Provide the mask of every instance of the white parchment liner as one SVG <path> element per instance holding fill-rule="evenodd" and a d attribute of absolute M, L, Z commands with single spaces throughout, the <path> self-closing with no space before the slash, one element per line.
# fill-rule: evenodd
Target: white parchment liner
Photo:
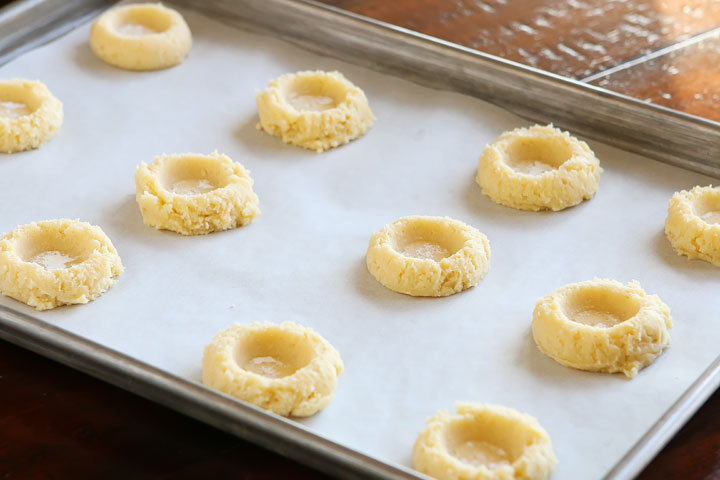
<path fill-rule="evenodd" d="M 328 438 L 386 461 L 409 465 L 412 444 L 426 417 L 461 400 L 500 403 L 534 415 L 549 432 L 560 461 L 553 479 L 599 478 L 606 473 L 715 358 L 720 337 L 720 270 L 704 262 L 687 260 L 674 254 L 662 231 L 668 200 L 674 191 L 712 183 L 712 179 L 589 141 L 605 170 L 595 199 L 559 213 L 526 213 L 496 205 L 482 195 L 474 180 L 477 160 L 484 146 L 505 130 L 527 125 L 527 121 L 474 98 L 430 89 L 307 52 L 277 40 L 236 30 L 190 11 L 183 11 L 195 38 L 190 56 L 177 68 L 143 73 L 118 70 L 95 58 L 87 43 L 89 24 L 0 68 L 0 77 L 40 78 L 65 105 L 65 123 L 58 136 L 40 150 L 0 157 L 0 233 L 32 221 L 64 217 L 79 218 L 101 226 L 117 246 L 126 268 L 118 284 L 92 304 L 39 313 L 3 296 L 0 302 L 188 379 L 199 381 L 202 349 L 216 332 L 236 322 L 292 320 L 316 329 L 340 351 L 346 366 L 333 404 L 303 423 Z M 675 324 L 672 347 L 631 382 L 620 375 L 591 374 L 565 368 L 539 353 L 531 338 L 530 325 L 535 300 L 560 286 L 597 277 L 640 281 L 647 292 L 657 294 L 671 307 Z M 249 227 L 207 236 L 183 237 L 144 226 L 134 198 L 134 168 L 159 153 L 210 152 L 216 149 L 251 169 L 263 214 Z M 446 299 L 413 298 L 385 290 L 365 270 L 364 255 L 370 235 L 389 221 L 408 214 L 448 215 L 473 225 L 488 236 L 492 250 L 491 271 L 478 287 Z M 299 149 L 257 130 L 254 93 L 280 74 L 307 69 L 339 70 L 366 92 L 378 121 L 365 137 L 322 155 Z"/>

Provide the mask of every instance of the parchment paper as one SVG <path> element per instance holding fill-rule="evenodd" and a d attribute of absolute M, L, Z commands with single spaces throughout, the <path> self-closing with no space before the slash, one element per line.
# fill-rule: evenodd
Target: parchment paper
<path fill-rule="evenodd" d="M 191 11 L 183 11 L 195 38 L 192 53 L 181 66 L 162 71 L 141 73 L 118 70 L 97 59 L 88 47 L 89 24 L 0 68 L 0 76 L 40 79 L 65 103 L 65 122 L 58 136 L 39 150 L 0 157 L 0 233 L 29 222 L 63 217 L 78 218 L 101 226 L 114 242 L 127 268 L 116 286 L 92 303 L 41 313 L 3 296 L 0 302 L 183 377 L 199 382 L 202 350 L 216 332 L 238 322 L 291 320 L 316 329 L 340 351 L 346 365 L 333 404 L 303 423 L 325 437 L 390 462 L 410 465 L 411 446 L 427 417 L 460 401 L 500 403 L 534 415 L 550 434 L 560 461 L 553 479 L 599 478 L 608 471 L 717 356 L 720 270 L 707 263 L 676 256 L 662 232 L 668 201 L 674 191 L 712 183 L 712 179 L 589 141 L 605 169 L 598 194 L 590 201 L 558 213 L 527 213 L 496 205 L 481 193 L 474 180 L 477 160 L 484 146 L 505 130 L 528 125 L 525 120 L 471 97 L 433 90 L 304 51 L 275 39 L 239 31 Z M 538 352 L 529 328 L 535 300 L 562 285 L 595 277 L 640 281 L 647 292 L 657 294 L 671 307 L 675 324 L 670 348 L 631 382 L 620 375 L 593 374 L 565 368 Z M 206 236 L 186 237 L 144 226 L 134 198 L 134 168 L 159 153 L 210 152 L 216 149 L 251 169 L 263 214 L 247 227 Z M 473 225 L 490 237 L 492 253 L 490 273 L 476 288 L 447 298 L 414 298 L 389 291 L 374 280 L 365 268 L 364 257 L 370 235 L 387 223 L 408 214 L 448 215 Z M 258 130 L 254 93 L 280 74 L 307 69 L 338 69 L 366 92 L 378 122 L 361 140 L 322 154 L 302 150 Z"/>

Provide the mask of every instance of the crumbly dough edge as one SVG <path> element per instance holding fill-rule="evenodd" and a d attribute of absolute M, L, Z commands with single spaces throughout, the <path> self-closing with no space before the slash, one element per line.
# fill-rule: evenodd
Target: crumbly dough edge
<path fill-rule="evenodd" d="M 43 82 L 21 79 L 0 80 L 0 90 L 5 86 L 13 85 L 18 86 L 27 91 L 27 95 L 38 98 L 42 104 L 30 114 L 14 118 L 8 118 L 0 116 L 0 152 L 7 153 L 14 153 L 40 147 L 54 136 L 59 130 L 62 125 L 64 117 L 62 102 L 52 94 Z"/>
<path fill-rule="evenodd" d="M 185 235 L 200 235 L 244 226 L 252 222 L 260 213 L 258 197 L 252 189 L 254 182 L 250 175 L 250 171 L 238 162 L 234 162 L 226 155 L 214 152 L 209 155 L 190 153 L 157 156 L 149 166 L 143 162 L 136 170 L 135 176 L 136 186 L 136 199 L 145 224 L 154 228 L 173 231 Z M 170 162 L 187 156 L 194 157 L 210 158 L 218 162 L 227 172 L 230 178 L 228 185 L 199 195 L 181 195 L 168 191 L 160 184 L 159 173 L 166 162 Z"/>
<path fill-rule="evenodd" d="M 477 285 L 489 271 L 491 254 L 489 241 L 485 235 L 473 227 L 457 220 L 446 217 L 406 216 L 388 224 L 371 236 L 366 256 L 366 263 L 368 270 L 379 283 L 391 290 L 409 295 L 438 297 L 451 295 Z M 435 221 L 443 224 L 452 229 L 454 233 L 465 236 L 464 246 L 452 255 L 438 262 L 428 259 L 406 257 L 392 247 L 392 240 L 401 223 L 415 221 L 416 219 Z"/>
<path fill-rule="evenodd" d="M 189 27 L 180 13 L 159 3 L 140 3 L 119 6 L 111 9 L 102 14 L 91 26 L 89 42 L 92 50 L 98 58 L 112 65 L 123 69 L 141 71 L 164 69 L 180 64 L 188 55 L 192 47 L 192 37 Z M 139 7 L 157 9 L 163 15 L 168 15 L 171 19 L 172 25 L 165 31 L 157 34 L 135 37 L 121 35 L 115 32 L 112 26 L 114 18 L 130 9 Z"/>
<path fill-rule="evenodd" d="M 116 283 L 118 277 L 124 270 L 121 260 L 113 244 L 101 228 L 79 220 L 57 219 L 23 225 L 0 237 L 0 293 L 29 305 L 41 311 L 51 309 L 63 305 L 84 304 L 95 299 Z M 95 246 L 91 255 L 84 261 L 65 269 L 47 270 L 39 265 L 23 261 L 15 252 L 14 243 L 32 231 L 42 230 L 47 228 L 56 228 L 62 236 L 70 229 L 88 236 Z"/>
<path fill-rule="evenodd" d="M 603 170 L 600 166 L 599 161 L 586 142 L 579 140 L 568 133 L 555 128 L 551 124 L 547 126 L 536 125 L 528 128 L 520 128 L 504 133 L 485 148 L 479 160 L 476 182 L 481 188 L 483 193 L 496 203 L 521 210 L 534 211 L 549 210 L 558 211 L 578 204 L 593 197 L 598 190 L 600 177 Z M 558 168 L 539 175 L 527 175 L 516 171 L 505 163 L 503 150 L 506 144 L 518 135 L 539 137 L 546 136 L 560 136 L 572 146 L 573 155 Z"/>
<path fill-rule="evenodd" d="M 283 142 L 320 152 L 343 145 L 362 136 L 373 125 L 375 118 L 370 108 L 364 92 L 344 77 L 340 72 L 303 71 L 301 72 L 285 74 L 270 82 L 268 87 L 257 95 L 256 100 L 260 121 L 256 128 L 281 138 Z M 322 81 L 332 80 L 343 83 L 347 91 L 347 98 L 336 107 L 323 111 L 298 111 L 285 100 L 281 92 L 282 85 L 293 81 L 299 77 L 316 77 Z"/>
<path fill-rule="evenodd" d="M 629 378 L 634 378 L 638 371 L 652 363 L 671 342 L 669 331 L 673 326 L 669 307 L 656 295 L 648 295 L 636 280 L 626 285 L 614 280 L 606 279 L 596 279 L 567 285 L 538 300 L 533 314 L 532 331 L 535 343 L 542 352 L 562 365 L 582 370 L 609 373 L 622 373 Z M 599 286 L 611 289 L 630 298 L 634 298 L 640 303 L 640 308 L 636 315 L 625 321 L 608 328 L 599 328 L 574 322 L 566 316 L 562 308 L 562 301 L 565 296 L 580 289 Z"/>
<path fill-rule="evenodd" d="M 413 468 L 440 480 L 540 480 L 549 478 L 557 462 L 549 435 L 534 417 L 505 406 L 463 402 L 456 404 L 457 414 L 451 414 L 446 411 L 440 411 L 428 419 L 425 428 L 420 432 L 414 445 L 412 454 Z M 533 433 L 537 440 L 525 448 L 523 454 L 510 465 L 505 465 L 491 470 L 486 467 L 468 464 L 453 456 L 446 449 L 444 436 L 447 426 L 453 421 L 462 417 L 478 418 L 484 415 L 502 417 L 517 422 Z"/>
<path fill-rule="evenodd" d="M 693 210 L 693 202 L 695 198 L 708 192 L 717 192 L 720 196 L 720 187 L 711 186 L 697 186 L 688 191 L 683 190 L 675 193 L 669 201 L 668 208 L 668 213 L 665 224 L 665 232 L 669 241 L 678 255 L 684 255 L 691 259 L 699 259 L 704 260 L 720 268 L 720 224 L 709 224 L 697 216 Z"/>
<path fill-rule="evenodd" d="M 207 386 L 282 416 L 307 417 L 328 406 L 334 398 L 339 376 L 344 368 L 339 352 L 325 339 L 312 329 L 290 322 L 278 324 L 265 323 L 237 324 L 218 333 L 205 348 L 202 364 L 202 382 Z M 305 366 L 288 376 L 272 379 L 243 369 L 234 361 L 234 349 L 240 336 L 260 332 L 269 329 L 277 329 L 309 339 L 315 353 L 313 359 Z"/>

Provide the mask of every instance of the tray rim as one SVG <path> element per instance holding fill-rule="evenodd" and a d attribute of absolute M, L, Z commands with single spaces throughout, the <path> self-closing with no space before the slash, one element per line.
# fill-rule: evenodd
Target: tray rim
<path fill-rule="evenodd" d="M 379 460 L 323 438 L 301 425 L 209 389 L 196 382 L 186 380 L 10 307 L 0 305 L 0 338 L 42 355 L 240 437 L 255 442 L 280 454 L 343 478 L 428 478 L 404 466 Z M 311 0 L 268 0 L 266 4 L 276 8 L 298 7 L 301 14 L 306 15 L 316 9 L 324 15 L 337 15 L 353 22 L 359 22 L 372 29 L 379 28 L 442 48 L 448 48 L 494 64 L 499 68 L 514 70 L 521 74 L 598 93 L 620 102 L 629 102 L 637 107 L 670 114 L 699 127 L 708 127 L 720 134 L 720 124 L 655 105 L 649 105 L 636 99 L 574 80 L 565 78 L 408 30 L 337 9 Z M 636 476 L 720 385 L 720 354 L 712 363 L 606 475 L 606 479 L 624 479 Z M 114 4 L 115 0 L 73 0 L 72 6 L 50 26 L 31 14 L 51 4 L 51 0 L 22 0 L 0 11 L 0 28 L 15 20 L 14 28 L 23 28 L 38 35 L 8 53 L 0 39 L 0 65 L 33 48 L 53 40 L 86 21 L 101 8 Z M 18 13 L 25 16 L 23 21 L 30 21 L 30 25 L 17 24 Z M 185 6 L 193 1 L 172 1 Z M 247 3 L 253 0 L 238 0 L 235 4 Z M 716 174 L 720 177 L 720 165 Z"/>

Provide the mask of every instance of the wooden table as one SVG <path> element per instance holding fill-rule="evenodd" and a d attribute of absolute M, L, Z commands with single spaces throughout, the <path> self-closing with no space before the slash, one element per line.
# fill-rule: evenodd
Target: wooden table
<path fill-rule="evenodd" d="M 320 473 L 73 370 L 0 340 L 0 479 L 54 478 L 193 478 L 217 476 L 250 479 L 297 478 L 327 478 Z M 500 11 L 503 21 L 511 21 L 513 13 L 506 8 L 507 3 L 498 1 L 468 2 L 357 0 L 326 0 L 332 4 L 441 36 L 456 35 L 456 41 L 481 49 L 499 48 L 498 54 L 531 58 L 528 48 L 503 42 L 492 45 L 476 34 L 481 27 L 493 32 L 499 24 L 490 22 L 478 23 L 482 9 Z M 720 392 L 716 392 L 710 399 L 638 478 L 644 479 L 720 479 Z M 718 3 L 707 15 L 683 17 L 685 10 L 675 12 L 684 31 L 671 31 L 655 45 L 634 44 L 644 53 L 713 26 L 720 17 Z M 580 78 L 596 69 L 612 66 L 612 60 L 602 59 L 592 64 L 593 55 L 585 55 L 591 63 L 579 64 L 575 59 L 550 63 L 544 68 Z M 695 102 L 694 107 L 675 107 L 712 118 L 720 103 Z M 612 46 L 616 60 L 634 57 L 628 42 L 615 42 Z M 629 86 L 649 97 L 663 91 L 662 76 L 659 87 L 634 84 Z M 647 29 L 662 28 L 662 19 L 653 18 Z M 558 38 L 544 32 L 542 37 L 547 44 L 557 43 Z M 717 85 L 700 85 L 696 82 L 693 87 L 712 91 Z M 636 0 L 635 4 L 645 9 L 653 2 Z M 598 21 L 607 28 L 608 19 L 603 16 Z M 546 0 L 535 5 L 550 5 Z"/>
<path fill-rule="evenodd" d="M 0 340 L 0 478 L 5 480 L 83 478 L 213 478 L 272 479 L 283 478 L 304 479 L 328 477 L 290 460 L 248 443 L 98 380 L 8 343 Z M 711 398 L 638 478 L 646 479 L 720 480 L 720 392 L 716 392 Z"/>

